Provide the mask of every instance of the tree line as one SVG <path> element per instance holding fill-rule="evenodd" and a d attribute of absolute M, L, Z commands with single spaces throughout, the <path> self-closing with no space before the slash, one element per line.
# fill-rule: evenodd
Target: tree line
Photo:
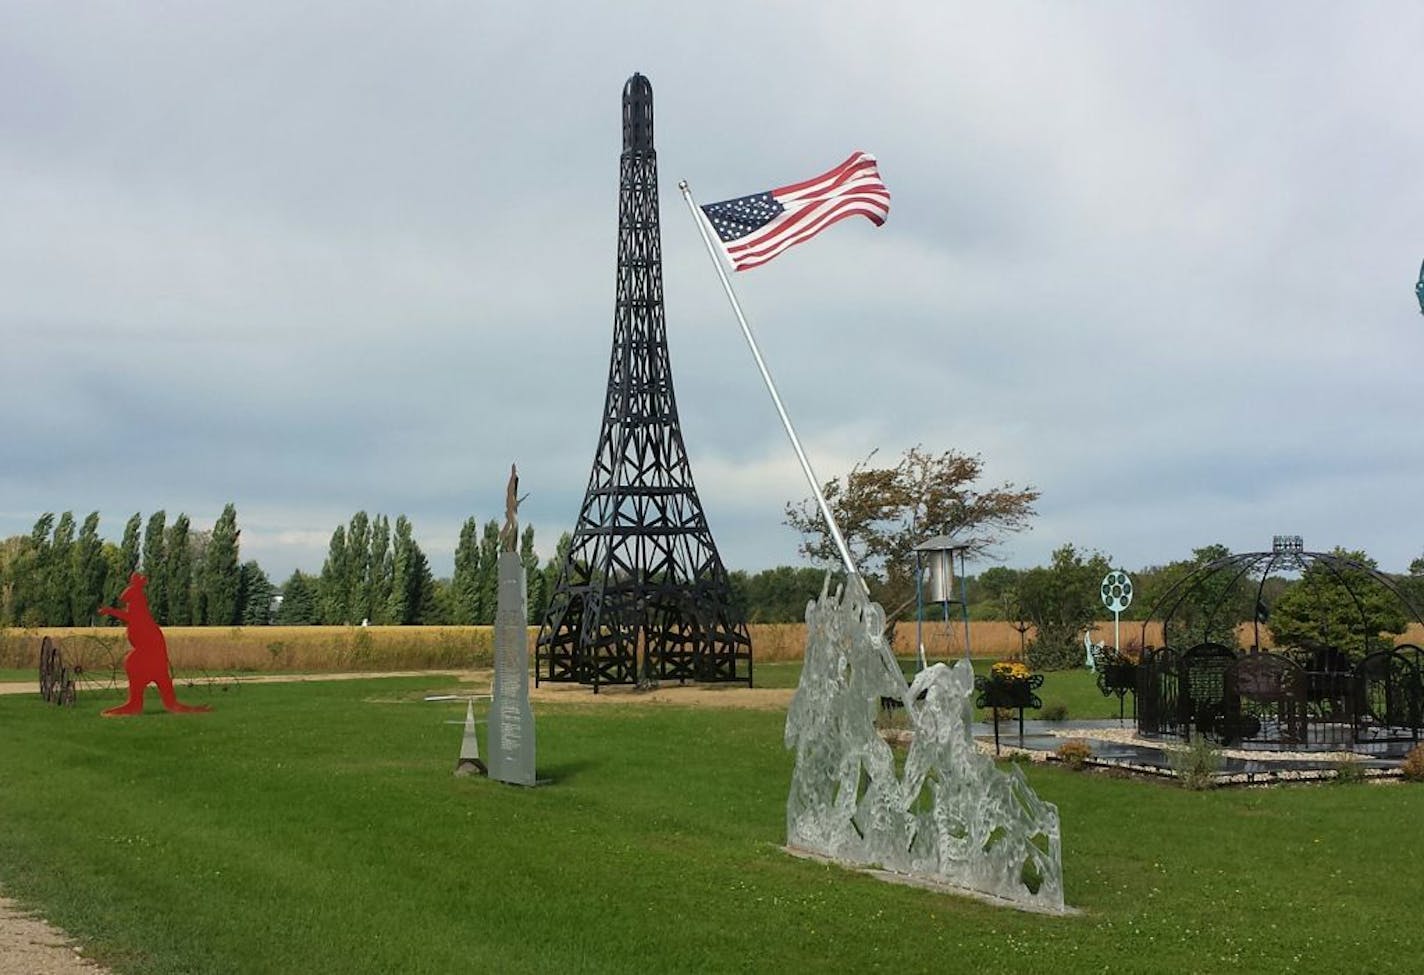
<path fill-rule="evenodd" d="M 897 620 L 912 619 L 916 604 L 916 548 L 932 537 L 966 554 L 971 564 L 1030 523 L 1039 494 L 1036 488 L 1008 483 L 982 488 L 983 460 L 951 450 L 935 454 L 915 445 L 889 465 L 874 464 L 875 453 L 821 487 L 851 557 L 893 626 Z M 1235 647 L 1241 622 L 1265 623 L 1277 645 L 1336 647 L 1356 656 L 1404 631 L 1411 615 L 1424 609 L 1424 557 L 1382 586 L 1370 575 L 1378 566 L 1366 553 L 1337 550 L 1331 554 L 1366 568 L 1333 568 L 1315 562 L 1297 578 L 1251 578 L 1239 573 L 1222 573 L 1181 589 L 1163 642 L 1182 648 L 1209 641 Z M 1035 634 L 1027 649 L 1030 663 L 1041 670 L 1073 666 L 1084 660 L 1083 632 L 1108 614 L 1101 600 L 1101 581 L 1114 566 L 1109 555 L 1065 544 L 1053 552 L 1048 565 L 1024 569 L 992 567 L 964 581 L 971 618 L 1024 621 Z M 1231 555 L 1223 545 L 1210 545 L 1194 550 L 1191 557 L 1137 570 L 1135 598 L 1123 618 L 1144 620 L 1166 593 L 1201 566 Z M 840 566 L 841 553 L 814 499 L 786 505 L 786 523 L 802 535 L 801 553 L 823 565 Z"/>
<path fill-rule="evenodd" d="M 256 562 L 239 563 L 236 507 L 228 503 L 210 530 L 194 530 L 187 514 L 179 514 L 169 525 L 165 511 L 154 512 L 145 522 L 140 512 L 129 517 L 118 544 L 100 538 L 98 512 L 92 512 L 79 524 L 72 512 L 42 514 L 29 534 L 0 540 L 0 626 L 81 626 L 101 624 L 98 608 L 113 605 L 132 572 L 141 571 L 148 579 L 147 595 L 154 617 L 166 625 L 232 625 L 262 621 L 272 602 L 272 586 Z"/>
<path fill-rule="evenodd" d="M 495 612 L 500 523 L 467 518 L 461 528 L 452 578 L 435 579 L 408 518 L 358 512 L 334 530 L 321 571 L 317 575 L 297 570 L 278 587 L 255 560 L 239 561 L 240 533 L 235 505 L 227 504 L 211 529 L 195 529 L 188 514 L 180 513 L 170 523 L 165 511 L 130 516 L 117 543 L 101 538 L 99 512 L 92 512 L 80 523 L 71 512 L 42 514 L 29 534 L 0 540 L 0 626 L 80 626 L 113 625 L 97 612 L 101 606 L 114 605 L 133 571 L 146 575 L 149 608 L 160 625 L 393 625 L 490 624 Z M 559 542 L 554 557 L 540 564 L 532 525 L 524 527 L 518 552 L 526 572 L 531 622 L 541 619 L 570 541 L 566 534 Z"/>
<path fill-rule="evenodd" d="M 132 572 L 145 574 L 150 609 L 160 625 L 486 625 L 494 623 L 501 522 L 468 517 L 460 528 L 451 576 L 437 579 L 407 517 L 359 512 L 333 530 L 320 572 L 295 571 L 278 586 L 255 560 L 240 561 L 240 531 L 235 505 L 227 504 L 211 528 L 197 529 L 185 512 L 169 520 L 165 511 L 130 516 L 117 543 L 100 537 L 100 514 L 92 511 L 80 523 L 72 512 L 41 514 L 30 533 L 0 540 L 0 626 L 81 626 L 114 625 L 97 610 L 116 603 Z M 755 573 L 729 573 L 735 607 L 751 622 L 800 621 L 826 575 L 822 569 L 782 566 Z M 534 526 L 524 526 L 517 551 L 525 570 L 530 624 L 541 622 L 572 538 L 564 532 L 551 558 L 541 561 L 536 551 Z"/>
<path fill-rule="evenodd" d="M 236 508 L 229 503 L 210 529 L 195 529 L 183 512 L 169 522 L 165 511 L 130 516 L 117 543 L 100 538 L 97 511 L 78 521 L 72 512 L 42 514 L 29 534 L 0 540 L 0 626 L 106 626 L 97 609 L 114 603 L 132 571 L 145 574 L 150 609 L 161 625 L 489 625 L 495 617 L 500 523 L 467 518 L 460 528 L 451 577 L 435 578 L 407 517 L 359 512 L 334 529 L 320 573 L 297 571 L 276 587 L 255 560 L 241 561 Z M 1354 587 L 1365 597 L 1357 603 L 1333 572 L 1310 570 L 1297 579 L 1220 576 L 1194 588 L 1176 609 L 1165 640 L 1170 646 L 1210 639 L 1233 646 L 1239 623 L 1264 621 L 1278 643 L 1346 645 L 1364 628 L 1375 635 L 1400 633 L 1413 618 L 1409 608 L 1376 584 Z M 1047 565 L 1021 569 L 993 566 L 963 580 L 971 619 L 1024 621 L 1034 628 L 1029 662 L 1045 670 L 1074 665 L 1083 659 L 1082 632 L 1107 616 L 1099 595 L 1100 581 L 1114 565 L 1109 555 L 1067 544 L 1054 551 Z M 751 623 L 799 622 L 827 576 L 825 567 L 780 566 L 755 573 L 733 570 L 728 575 L 735 609 Z M 872 592 L 890 611 L 891 623 L 914 619 L 913 551 L 902 539 L 881 548 L 888 557 L 863 563 Z M 1135 594 L 1123 620 L 1144 621 L 1163 595 L 1200 566 L 1231 555 L 1225 546 L 1209 544 L 1182 559 L 1133 571 Z M 539 561 L 533 526 L 524 527 L 518 550 L 526 575 L 530 624 L 541 621 L 569 548 L 570 536 L 564 533 L 551 559 Z M 1424 610 L 1423 557 L 1389 578 L 1415 610 Z M 1367 553 L 1337 550 L 1335 555 L 1375 568 Z"/>
<path fill-rule="evenodd" d="M 398 516 L 393 525 L 387 516 L 360 511 L 333 532 L 322 569 L 316 576 L 295 570 L 281 587 L 281 601 L 274 621 L 286 625 L 488 625 L 494 622 L 497 596 L 497 562 L 500 549 L 500 522 L 467 518 L 460 528 L 451 578 L 435 578 L 406 516 Z M 529 621 L 541 620 L 570 542 L 568 533 L 561 537 L 554 556 L 541 564 L 535 548 L 535 531 L 531 524 L 521 534 L 518 554 L 526 575 Z"/>
<path fill-rule="evenodd" d="M 1194 549 L 1189 557 L 1132 570 L 1133 600 L 1120 617 L 1125 624 L 1159 620 L 1171 613 L 1162 642 L 1181 650 L 1208 641 L 1244 650 L 1242 624 L 1260 623 L 1276 646 L 1337 648 L 1356 659 L 1369 649 L 1389 645 L 1424 609 L 1424 558 L 1414 560 L 1407 573 L 1380 573 L 1387 585 L 1370 574 L 1379 571 L 1377 562 L 1364 551 L 1337 548 L 1328 554 L 1343 561 L 1337 568 L 1314 562 L 1294 577 L 1226 571 L 1198 573 L 1204 567 L 1233 555 L 1225 545 L 1215 544 Z M 1067 544 L 1054 551 L 1048 565 L 1022 569 L 994 566 L 964 580 L 971 619 L 1021 621 L 1032 626 L 1035 637 L 1028 647 L 1029 663 L 1043 670 L 1075 666 L 1084 659 L 1083 634 L 1111 615 L 1101 600 L 1101 581 L 1116 566 L 1109 555 Z M 1140 643 L 1140 628 L 1123 631 L 1123 645 Z"/>

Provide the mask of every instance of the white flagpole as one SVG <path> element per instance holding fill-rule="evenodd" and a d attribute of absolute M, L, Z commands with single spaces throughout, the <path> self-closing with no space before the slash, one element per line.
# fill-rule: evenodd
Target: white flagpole
<path fill-rule="evenodd" d="M 865 588 L 865 584 L 855 566 L 847 545 L 824 497 L 820 483 L 804 451 L 782 402 L 728 277 L 721 257 L 712 239 L 700 208 L 695 203 L 688 184 L 685 180 L 678 184 L 706 246 L 737 319 L 803 471 L 810 486 L 849 576 Z"/>

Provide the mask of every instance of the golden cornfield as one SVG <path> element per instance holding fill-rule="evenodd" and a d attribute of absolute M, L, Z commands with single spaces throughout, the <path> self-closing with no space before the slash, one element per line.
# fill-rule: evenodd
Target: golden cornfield
<path fill-rule="evenodd" d="M 164 630 L 172 666 L 176 672 L 286 672 L 297 673 L 478 668 L 492 665 L 493 629 L 487 626 L 270 626 L 266 627 L 169 627 Z M 128 648 L 121 627 L 0 629 L 0 667 L 26 669 L 37 665 L 39 643 L 46 634 L 59 642 L 66 658 L 100 664 L 121 658 Z M 772 662 L 801 659 L 806 631 L 803 623 L 752 624 L 749 628 L 756 662 Z M 1021 636 L 1009 621 L 976 621 L 969 624 L 972 656 L 1000 658 L 1018 654 Z M 923 632 L 927 656 L 932 660 L 954 659 L 964 653 L 963 623 L 924 623 Z M 915 655 L 915 623 L 900 621 L 894 626 L 895 653 L 906 657 Z M 1120 626 L 1123 644 L 1142 640 L 1142 624 L 1135 622 Z M 1424 628 L 1413 624 L 1400 641 L 1424 645 Z M 1099 623 L 1093 638 L 1111 643 L 1112 623 Z M 1148 624 L 1147 644 L 1160 645 L 1160 625 Z M 532 654 L 537 628 L 529 627 L 528 637 Z"/>

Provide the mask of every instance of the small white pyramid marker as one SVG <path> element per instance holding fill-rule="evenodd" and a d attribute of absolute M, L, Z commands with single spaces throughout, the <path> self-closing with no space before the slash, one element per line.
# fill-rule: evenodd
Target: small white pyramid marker
<path fill-rule="evenodd" d="M 481 775 L 487 774 L 487 768 L 480 756 L 472 701 L 467 703 L 467 710 L 461 747 L 454 774 L 458 776 Z"/>

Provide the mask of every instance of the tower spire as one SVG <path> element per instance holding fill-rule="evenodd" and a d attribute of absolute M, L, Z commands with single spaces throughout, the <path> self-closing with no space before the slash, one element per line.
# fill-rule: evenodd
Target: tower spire
<path fill-rule="evenodd" d="M 728 575 L 718 553 L 696 491 L 679 424 L 668 351 L 664 313 L 652 89 L 646 77 L 635 73 L 624 86 L 622 101 L 623 150 L 620 159 L 618 245 L 614 331 L 602 425 L 590 476 L 568 553 L 540 629 L 536 650 L 536 681 L 627 684 L 666 679 L 751 682 L 751 647 L 745 623 L 733 608 Z"/>

